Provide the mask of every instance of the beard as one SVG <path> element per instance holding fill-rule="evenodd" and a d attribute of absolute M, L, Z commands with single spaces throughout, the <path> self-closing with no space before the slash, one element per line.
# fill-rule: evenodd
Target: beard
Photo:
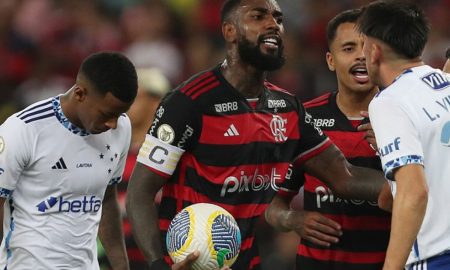
<path fill-rule="evenodd" d="M 278 49 L 274 55 L 262 53 L 259 46 L 263 41 L 263 36 L 260 37 L 256 45 L 254 45 L 248 40 L 243 36 L 238 39 L 238 49 L 240 57 L 242 61 L 251 65 L 255 67 L 260 70 L 267 71 L 271 71 L 276 70 L 282 67 L 285 62 L 285 58 L 283 54 L 284 47 L 280 39 L 278 46 Z"/>

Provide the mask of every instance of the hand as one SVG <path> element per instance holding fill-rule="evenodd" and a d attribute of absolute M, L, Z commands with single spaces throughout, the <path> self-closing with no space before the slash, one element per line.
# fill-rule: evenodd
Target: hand
<path fill-rule="evenodd" d="M 376 151 L 377 151 L 377 147 L 375 135 L 370 122 L 368 123 L 359 125 L 357 128 L 358 131 L 363 131 L 365 132 L 364 139 L 368 141 L 369 145 Z M 361 111 L 361 116 L 368 118 L 369 118 L 369 115 L 367 111 Z"/>
<path fill-rule="evenodd" d="M 172 265 L 172 270 L 190 270 L 193 263 L 197 260 L 200 255 L 200 253 L 197 249 L 195 252 L 191 253 L 182 261 L 176 264 Z M 227 266 L 225 266 L 220 269 L 221 270 L 230 270 L 232 269 Z"/>
<path fill-rule="evenodd" d="M 339 238 L 342 234 L 341 227 L 339 224 L 317 212 L 303 211 L 297 211 L 300 216 L 298 219 L 298 225 L 295 231 L 304 239 L 310 242 L 321 246 L 328 247 L 333 243 L 337 243 L 339 240 Z"/>
<path fill-rule="evenodd" d="M 197 260 L 200 255 L 200 252 L 197 250 L 192 253 L 191 253 L 182 261 L 178 263 L 172 265 L 172 270 L 190 270 L 193 263 Z"/>

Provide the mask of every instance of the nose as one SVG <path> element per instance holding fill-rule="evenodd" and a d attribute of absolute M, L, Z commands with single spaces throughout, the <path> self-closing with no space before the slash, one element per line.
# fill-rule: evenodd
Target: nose
<path fill-rule="evenodd" d="M 118 117 L 116 117 L 109 119 L 106 123 L 105 121 L 105 126 L 106 126 L 110 129 L 115 129 L 117 126 Z"/>
<path fill-rule="evenodd" d="M 277 32 L 280 31 L 281 27 L 281 25 L 279 23 L 277 18 L 273 16 L 268 16 L 266 27 L 269 29 L 277 31 Z"/>

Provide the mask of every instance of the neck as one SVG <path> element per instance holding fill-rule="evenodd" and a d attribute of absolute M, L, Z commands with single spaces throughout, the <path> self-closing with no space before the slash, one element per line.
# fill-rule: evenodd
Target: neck
<path fill-rule="evenodd" d="M 373 89 L 368 92 L 353 92 L 341 90 L 338 91 L 336 101 L 338 107 L 343 113 L 347 117 L 361 117 L 360 111 L 368 111 L 368 106 L 370 102 L 378 91 L 378 88 L 374 87 Z"/>
<path fill-rule="evenodd" d="M 74 101 L 74 88 L 75 86 L 71 87 L 67 92 L 60 96 L 60 99 L 61 109 L 67 119 L 73 124 L 80 128 L 84 128 L 83 127 L 76 113 Z"/>
<path fill-rule="evenodd" d="M 406 60 L 404 59 L 400 59 L 392 60 L 384 64 L 380 65 L 381 84 L 383 87 L 387 87 L 394 82 L 395 79 L 399 76 L 405 71 L 411 68 L 413 68 L 419 66 L 424 65 L 424 63 L 421 58 L 417 58 L 415 59 L 410 59 Z"/>
<path fill-rule="evenodd" d="M 267 72 L 259 70 L 254 67 L 249 65 L 233 59 L 238 59 L 235 57 L 227 57 L 223 63 L 221 67 L 223 75 L 228 82 L 246 98 L 255 98 L 259 96 L 262 92 L 264 88 L 264 82 L 266 78 Z"/>

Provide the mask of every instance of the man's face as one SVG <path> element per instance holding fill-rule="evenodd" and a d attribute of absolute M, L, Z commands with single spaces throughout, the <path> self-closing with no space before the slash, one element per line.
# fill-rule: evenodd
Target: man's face
<path fill-rule="evenodd" d="M 120 115 L 128 110 L 132 102 L 128 103 L 122 101 L 117 98 L 110 92 L 108 92 L 103 96 L 91 90 L 87 92 L 85 97 L 78 107 L 78 116 L 83 128 L 93 134 L 98 134 L 117 127 L 117 122 Z"/>
<path fill-rule="evenodd" d="M 284 31 L 282 20 L 282 13 L 276 1 L 272 0 L 243 0 L 237 11 L 238 52 L 242 61 L 251 65 L 261 70 L 268 71 L 279 69 L 284 64 L 285 60 L 283 53 L 283 48 L 282 35 Z"/>
<path fill-rule="evenodd" d="M 363 92 L 368 92 L 374 90 L 374 84 L 370 81 L 367 73 L 366 62 L 363 52 L 363 39 L 362 37 L 355 28 L 355 24 L 347 22 L 338 26 L 335 38 L 330 45 L 330 52 L 327 53 L 327 61 L 330 69 L 335 71 L 337 76 L 339 91 Z"/>

